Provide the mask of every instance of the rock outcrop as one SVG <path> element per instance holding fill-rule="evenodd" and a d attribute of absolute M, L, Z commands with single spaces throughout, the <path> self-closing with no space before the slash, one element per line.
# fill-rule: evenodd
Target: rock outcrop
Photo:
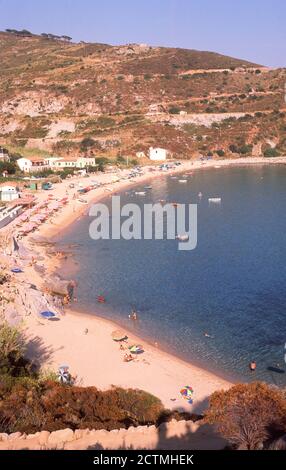
<path fill-rule="evenodd" d="M 109 432 L 105 430 L 79 430 L 73 431 L 70 429 L 61 430 L 50 433 L 46 431 L 39 432 L 33 435 L 29 435 L 17 433 L 10 435 L 4 434 L 0 434 L 0 450 L 94 450 L 98 449 L 111 450 L 128 449 L 167 450 L 171 449 L 182 450 L 186 449 L 199 450 L 219 450 L 225 448 L 226 442 L 218 436 L 210 426 L 186 421 L 179 422 L 172 420 L 171 422 L 162 424 L 159 428 L 152 426 L 131 427 L 127 429 L 114 430 Z"/>

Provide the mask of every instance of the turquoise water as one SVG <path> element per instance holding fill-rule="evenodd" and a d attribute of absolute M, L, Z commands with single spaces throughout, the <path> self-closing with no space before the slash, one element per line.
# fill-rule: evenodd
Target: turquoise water
<path fill-rule="evenodd" d="M 92 241 L 89 236 L 89 226 L 91 219 L 87 216 L 76 223 L 57 241 L 64 246 L 71 245 L 77 269 L 72 275 L 78 280 L 77 309 L 98 314 L 126 326 L 145 338 L 157 342 L 168 351 L 229 378 L 249 380 L 260 379 L 286 386 L 286 375 L 273 372 L 267 368 L 278 365 L 281 369 L 286 368 L 284 361 L 286 334 L 286 220 L 285 213 L 286 191 L 286 168 L 279 166 L 261 166 L 202 170 L 188 176 L 188 183 L 184 185 L 167 175 L 152 181 L 146 197 L 135 196 L 134 191 L 122 192 L 122 203 L 135 202 L 141 205 L 147 202 L 157 202 L 162 199 L 173 202 L 198 204 L 198 247 L 193 251 L 179 252 L 177 241 Z M 136 325 L 127 318 L 133 306 L 139 313 L 139 321 Z M 208 197 L 222 197 L 222 205 L 209 206 Z M 257 361 L 257 372 L 252 376 L 247 366 L 251 360 Z M 104 293 L 108 304 L 101 306 L 96 303 L 96 296 Z M 200 191 L 203 195 L 202 201 L 197 197 Z M 135 188 L 137 192 L 143 189 L 142 185 Z M 205 338 L 206 331 L 212 338 Z"/>

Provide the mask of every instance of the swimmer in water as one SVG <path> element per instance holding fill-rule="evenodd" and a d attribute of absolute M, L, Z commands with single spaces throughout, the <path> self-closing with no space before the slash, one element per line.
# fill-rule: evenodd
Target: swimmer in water
<path fill-rule="evenodd" d="M 250 370 L 251 372 L 255 372 L 257 367 L 257 365 L 255 361 L 252 361 L 249 365 Z"/>
<path fill-rule="evenodd" d="M 206 338 L 214 339 L 214 336 L 212 336 L 206 332 L 204 335 Z"/>
<path fill-rule="evenodd" d="M 137 321 L 138 317 L 137 316 L 137 312 L 134 310 L 133 309 L 131 315 L 129 315 L 129 318 L 135 321 Z"/>

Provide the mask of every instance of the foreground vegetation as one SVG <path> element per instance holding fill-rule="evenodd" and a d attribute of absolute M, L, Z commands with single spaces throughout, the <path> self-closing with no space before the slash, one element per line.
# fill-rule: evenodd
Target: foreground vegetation
<path fill-rule="evenodd" d="M 180 419 L 179 413 L 173 415 L 164 409 L 160 400 L 148 393 L 138 390 L 124 390 L 120 388 L 113 388 L 108 391 L 102 392 L 93 387 L 83 387 L 62 385 L 58 382 L 55 373 L 43 373 L 33 364 L 25 359 L 26 346 L 22 332 L 3 323 L 0 327 L 0 433 L 22 432 L 27 434 L 45 430 L 50 432 L 66 428 L 77 429 L 104 429 L 109 430 L 149 424 L 158 424 L 173 417 Z"/>
<path fill-rule="evenodd" d="M 0 327 L 0 433 L 11 433 L 18 432 L 30 434 L 45 430 L 50 432 L 67 428 L 74 429 L 101 429 L 110 430 L 142 425 L 160 424 L 173 418 L 198 420 L 203 418 L 202 423 L 215 425 L 218 431 L 229 443 L 232 449 L 241 449 L 254 450 L 268 448 L 276 448 L 285 445 L 286 425 L 286 391 L 263 383 L 239 384 L 226 391 L 218 391 L 211 396 L 209 407 L 204 417 L 167 411 L 159 399 L 148 393 L 138 390 L 115 388 L 102 392 L 93 387 L 66 386 L 59 383 L 54 373 L 41 373 L 37 367 L 25 359 L 26 345 L 23 335 L 20 330 L 11 327 L 3 323 Z"/>
<path fill-rule="evenodd" d="M 282 437 L 286 449 L 286 391 L 273 386 L 258 382 L 249 384 L 239 384 L 226 391 L 219 391 L 214 393 L 210 400 L 210 405 L 205 417 L 206 422 L 216 425 L 218 430 L 230 443 L 235 449 L 246 450 L 257 450 L 271 447 L 275 447 L 275 442 Z"/>

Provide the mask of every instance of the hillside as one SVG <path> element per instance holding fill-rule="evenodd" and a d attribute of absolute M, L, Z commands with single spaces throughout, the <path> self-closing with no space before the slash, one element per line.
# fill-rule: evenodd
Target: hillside
<path fill-rule="evenodd" d="M 139 45 L 113 46 L 102 44 L 72 43 L 67 40 L 53 39 L 35 35 L 21 36 L 11 33 L 0 33 L 0 57 L 1 65 L 0 88 L 0 144 L 7 145 L 21 153 L 27 153 L 32 148 L 60 155 L 90 151 L 96 154 L 114 157 L 119 154 L 133 156 L 138 151 L 146 151 L 150 145 L 167 147 L 178 158 L 194 158 L 200 155 L 225 155 L 248 154 L 259 155 L 267 148 L 276 147 L 282 154 L 286 149 L 284 103 L 285 69 L 271 70 L 256 64 L 210 52 Z"/>

